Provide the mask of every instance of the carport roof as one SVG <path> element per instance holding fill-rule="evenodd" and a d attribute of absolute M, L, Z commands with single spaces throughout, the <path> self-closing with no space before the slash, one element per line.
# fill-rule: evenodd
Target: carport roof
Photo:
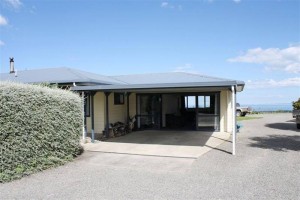
<path fill-rule="evenodd" d="M 182 88 L 212 87 L 228 87 L 234 85 L 239 86 L 237 91 L 242 91 L 245 84 L 243 81 L 239 81 L 235 80 L 220 78 L 196 74 L 181 72 L 171 72 L 169 73 L 161 73 L 139 74 L 132 75 L 112 76 L 109 77 L 115 80 L 123 83 L 121 84 L 104 85 L 92 86 L 81 86 L 73 87 L 72 90 L 81 91 L 91 91 L 89 90 L 98 91 L 102 91 L 135 90 L 155 89 Z"/>

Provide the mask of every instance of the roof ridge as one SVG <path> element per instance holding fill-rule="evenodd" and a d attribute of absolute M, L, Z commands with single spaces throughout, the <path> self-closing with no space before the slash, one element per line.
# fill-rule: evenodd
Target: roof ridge
<path fill-rule="evenodd" d="M 228 79 L 214 76 L 210 76 L 208 75 L 195 73 L 185 72 L 176 72 L 178 73 L 182 73 L 195 76 L 200 76 L 206 78 L 212 78 L 222 80 L 231 80 L 233 79 Z"/>
<path fill-rule="evenodd" d="M 114 79 L 114 80 L 125 83 L 126 84 L 130 84 L 130 83 L 123 81 L 113 76 L 108 76 L 108 78 Z M 126 76 L 125 74 L 124 76 Z"/>
<path fill-rule="evenodd" d="M 120 75 L 108 76 L 111 77 L 112 77 L 116 79 L 117 79 L 117 77 L 135 76 L 138 75 L 149 75 L 166 74 L 174 73 L 179 74 L 183 74 L 200 77 L 207 78 L 211 78 L 221 80 L 227 80 L 231 81 L 232 79 L 221 78 L 219 77 L 214 76 L 210 76 L 203 74 L 194 73 L 188 72 L 156 72 L 152 73 L 150 73 L 130 74 L 124 75 L 126 74 Z"/>
<path fill-rule="evenodd" d="M 85 78 L 89 80 L 92 80 L 90 77 L 86 76 L 83 74 L 81 73 L 84 71 L 79 70 L 66 67 L 63 68 L 65 69 L 69 72 L 79 77 L 80 78 Z"/>

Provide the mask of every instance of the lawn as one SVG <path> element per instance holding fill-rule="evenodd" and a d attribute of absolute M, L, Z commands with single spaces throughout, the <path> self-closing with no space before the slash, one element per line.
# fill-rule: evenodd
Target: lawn
<path fill-rule="evenodd" d="M 260 119 L 263 117 L 259 117 L 255 116 L 257 117 L 251 116 L 245 116 L 243 117 L 237 117 L 237 121 L 251 120 L 256 119 Z"/>

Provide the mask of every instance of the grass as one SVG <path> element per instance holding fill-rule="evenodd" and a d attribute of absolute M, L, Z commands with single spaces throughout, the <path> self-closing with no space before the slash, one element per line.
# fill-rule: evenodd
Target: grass
<path fill-rule="evenodd" d="M 256 117 L 250 116 L 246 116 L 244 117 L 237 117 L 237 121 L 241 121 L 248 120 L 259 119 L 263 117 Z"/>

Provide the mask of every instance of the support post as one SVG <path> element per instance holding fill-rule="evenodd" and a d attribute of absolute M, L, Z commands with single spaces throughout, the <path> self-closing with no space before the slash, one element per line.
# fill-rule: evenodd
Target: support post
<path fill-rule="evenodd" d="M 129 101 L 130 97 L 129 99 L 131 93 L 129 92 L 127 92 L 126 95 L 127 101 L 126 99 L 127 103 L 127 122 L 128 124 L 130 119 L 129 106 Z"/>
<path fill-rule="evenodd" d="M 84 143 L 85 143 L 86 135 L 86 124 L 85 109 L 85 96 L 84 92 L 81 93 L 82 101 L 82 110 L 83 114 L 82 118 L 83 116 L 82 121 L 83 124 L 82 129 L 82 138 Z"/>
<path fill-rule="evenodd" d="M 91 102 L 91 141 L 93 144 L 95 139 L 94 124 L 94 98 L 95 92 L 91 92 L 90 94 Z"/>
<path fill-rule="evenodd" d="M 195 110 L 196 114 L 195 118 L 196 120 L 196 124 L 195 122 L 196 127 L 195 127 L 198 132 L 199 128 L 199 123 L 198 125 L 199 120 L 199 116 L 198 112 L 199 114 L 198 100 L 198 95 L 195 96 L 196 109 Z"/>
<path fill-rule="evenodd" d="M 110 94 L 110 92 L 105 92 L 106 102 L 106 113 L 105 111 L 106 115 L 105 113 L 106 120 L 105 135 L 106 138 L 109 138 L 109 98 L 108 98 Z"/>
<path fill-rule="evenodd" d="M 232 98 L 232 155 L 235 155 L 236 153 L 236 130 L 237 126 L 236 121 L 236 88 L 233 84 L 233 86 L 231 86 Z"/>

